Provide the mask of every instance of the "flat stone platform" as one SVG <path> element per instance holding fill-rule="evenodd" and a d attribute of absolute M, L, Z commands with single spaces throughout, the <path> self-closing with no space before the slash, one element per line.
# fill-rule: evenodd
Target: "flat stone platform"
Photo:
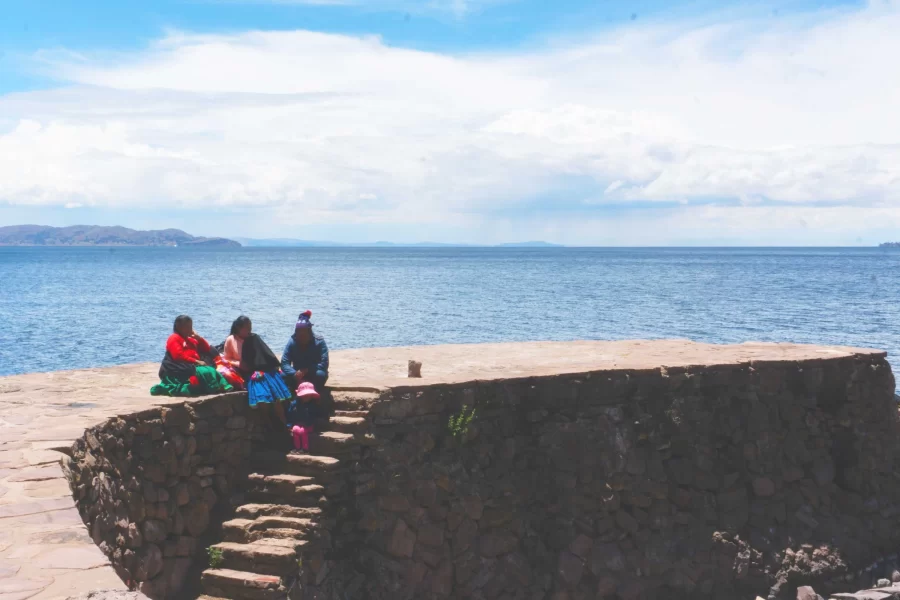
<path fill-rule="evenodd" d="M 60 454 L 53 449 L 67 447 L 88 428 L 111 416 L 184 400 L 152 397 L 148 390 L 157 380 L 157 363 L 105 368 L 20 375 L 0 378 L 0 600 L 63 599 L 95 589 L 125 589 L 106 559 L 91 540 L 79 516 L 58 463 Z M 884 355 L 882 351 L 841 347 L 758 343 L 722 346 L 680 340 L 593 342 L 587 341 L 405 347 L 335 351 L 331 353 L 331 387 L 385 389 L 397 386 L 422 385 L 625 369 L 722 365 L 764 361 L 800 361 L 856 355 Z M 406 379 L 407 360 L 423 361 L 423 379 Z"/>

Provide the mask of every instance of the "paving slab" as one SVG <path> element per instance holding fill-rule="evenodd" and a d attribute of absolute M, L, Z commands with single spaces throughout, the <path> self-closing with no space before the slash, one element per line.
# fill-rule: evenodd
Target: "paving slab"
<path fill-rule="evenodd" d="M 151 398 L 149 388 L 157 382 L 158 363 L 146 363 L 105 368 L 27 374 L 0 378 L 0 600 L 60 600 L 95 590 L 122 590 L 126 588 L 88 536 L 72 500 L 58 464 L 59 448 L 68 448 L 84 430 L 112 416 L 162 405 L 182 403 L 184 399 Z M 684 340 L 593 342 L 589 341 L 404 347 L 333 351 L 331 355 L 331 387 L 378 389 L 410 385 L 425 385 L 627 369 L 724 365 L 761 361 L 791 361 L 859 355 L 884 355 L 882 351 L 829 346 L 757 343 L 723 346 L 696 343 Z M 422 379 L 407 379 L 408 360 L 422 361 Z"/>

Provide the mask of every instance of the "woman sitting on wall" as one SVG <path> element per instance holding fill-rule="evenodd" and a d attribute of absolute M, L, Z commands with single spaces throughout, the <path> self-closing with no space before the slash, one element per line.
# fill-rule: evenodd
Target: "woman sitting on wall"
<path fill-rule="evenodd" d="M 151 395 L 166 396 L 194 396 L 232 391 L 233 388 L 212 365 L 215 353 L 206 340 L 194 332 L 192 320 L 189 316 L 181 315 L 175 319 L 172 333 L 166 343 L 166 352 L 159 371 L 160 383 L 152 387 L 150 391 Z"/>
<path fill-rule="evenodd" d="M 217 369 L 229 383 L 239 389 L 244 389 L 246 385 L 245 378 L 250 374 L 241 371 L 241 360 L 243 343 L 252 333 L 252 323 L 249 317 L 240 315 L 232 324 L 229 336 L 221 346 L 222 350 L 221 356 L 216 361 Z"/>
<path fill-rule="evenodd" d="M 233 364 L 238 355 L 237 369 L 244 378 L 248 393 L 249 405 L 254 408 L 260 404 L 272 404 L 275 413 L 283 424 L 287 423 L 282 403 L 291 400 L 291 391 L 285 384 L 278 359 L 271 350 L 257 334 L 252 333 L 252 324 L 248 317 L 240 317 L 235 323 L 241 322 L 237 333 L 229 337 L 225 345 L 225 357 Z"/>
<path fill-rule="evenodd" d="M 328 378 L 329 358 L 327 345 L 322 337 L 314 334 L 310 320 L 311 312 L 307 310 L 299 315 L 293 335 L 285 347 L 281 360 L 281 367 L 291 388 L 296 388 L 304 381 L 313 383 L 316 389 L 321 393 Z"/>

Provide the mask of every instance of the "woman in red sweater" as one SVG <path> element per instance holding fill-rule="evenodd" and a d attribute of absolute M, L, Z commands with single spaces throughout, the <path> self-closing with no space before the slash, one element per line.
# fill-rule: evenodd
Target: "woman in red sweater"
<path fill-rule="evenodd" d="M 207 341 L 194 332 L 192 319 L 184 314 L 175 319 L 173 330 L 166 343 L 166 352 L 159 374 L 161 383 L 151 388 L 151 395 L 184 396 L 193 396 L 231 391 L 233 387 L 227 382 L 217 370 L 202 358 L 201 354 L 206 355 L 211 354 L 211 348 Z"/>
<path fill-rule="evenodd" d="M 206 362 L 201 359 L 200 353 L 210 354 L 210 346 L 206 340 L 194 332 L 191 318 L 185 315 L 177 317 L 173 328 L 174 332 L 167 338 L 166 349 L 174 361 L 191 363 L 202 366 L 207 366 Z"/>

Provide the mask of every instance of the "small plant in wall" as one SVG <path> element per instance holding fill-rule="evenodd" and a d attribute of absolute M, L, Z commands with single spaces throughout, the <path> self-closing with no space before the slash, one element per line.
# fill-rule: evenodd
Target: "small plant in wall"
<path fill-rule="evenodd" d="M 223 553 L 222 549 L 213 547 L 207 548 L 208 560 L 209 566 L 214 569 L 218 568 L 223 564 L 224 560 Z"/>
<path fill-rule="evenodd" d="M 464 441 L 468 434 L 470 424 L 473 420 L 476 414 L 476 409 L 473 407 L 470 411 L 466 405 L 463 405 L 460 412 L 458 414 L 450 416 L 448 422 L 448 429 L 451 436 L 458 441 Z"/>

